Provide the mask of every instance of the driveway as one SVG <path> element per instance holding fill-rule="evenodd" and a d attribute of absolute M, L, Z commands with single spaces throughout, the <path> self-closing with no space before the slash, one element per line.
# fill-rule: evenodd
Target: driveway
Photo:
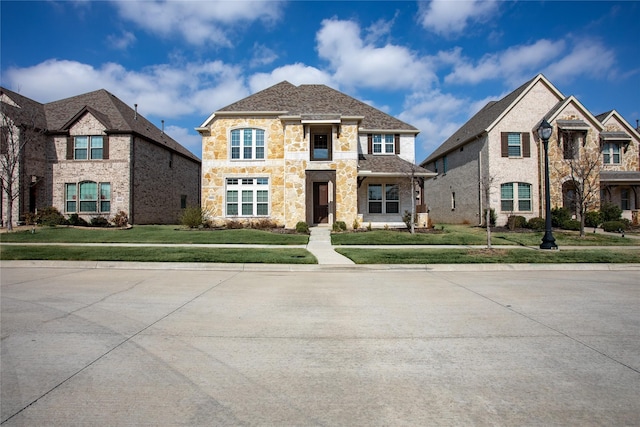
<path fill-rule="evenodd" d="M 640 425 L 640 289 L 638 269 L 611 271 L 562 271 L 558 270 L 472 271 L 365 270 L 273 271 L 61 268 L 51 267 L 25 268 L 3 263 L 1 274 L 1 420 L 3 425 L 230 425 L 309 426 L 452 425 Z"/>

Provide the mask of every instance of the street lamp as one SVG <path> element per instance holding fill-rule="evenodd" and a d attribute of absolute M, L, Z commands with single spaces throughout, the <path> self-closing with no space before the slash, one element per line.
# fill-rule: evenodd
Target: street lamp
<path fill-rule="evenodd" d="M 540 249 L 557 249 L 558 247 L 555 242 L 552 232 L 551 210 L 550 201 L 550 184 L 549 169 L 548 146 L 548 141 L 552 134 L 553 126 L 544 118 L 537 131 L 539 137 L 542 141 L 544 145 L 545 161 L 545 216 L 546 214 L 545 223 L 545 234 L 542 239 L 542 243 L 540 245 Z"/>

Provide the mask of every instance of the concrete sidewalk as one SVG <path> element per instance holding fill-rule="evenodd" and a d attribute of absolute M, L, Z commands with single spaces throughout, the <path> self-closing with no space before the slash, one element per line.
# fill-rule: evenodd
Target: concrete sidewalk
<path fill-rule="evenodd" d="M 343 265 L 354 265 L 355 263 L 351 260 L 335 251 L 331 243 L 330 230 L 328 226 L 318 226 L 310 228 L 311 234 L 306 249 L 314 255 L 318 259 L 318 264 Z"/>

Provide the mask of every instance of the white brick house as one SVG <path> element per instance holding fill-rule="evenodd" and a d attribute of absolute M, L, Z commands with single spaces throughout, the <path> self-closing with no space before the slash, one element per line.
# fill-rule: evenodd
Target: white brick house
<path fill-rule="evenodd" d="M 574 207 L 572 180 L 565 161 L 570 157 L 600 156 L 600 164 L 595 179 L 601 190 L 599 199 L 593 202 L 591 209 L 596 210 L 602 202 L 607 201 L 618 204 L 623 210 L 623 216 L 636 222 L 640 205 L 639 133 L 615 111 L 594 116 L 573 96 L 566 97 L 541 73 L 500 100 L 489 103 L 435 150 L 420 166 L 437 173 L 437 177 L 425 183 L 426 200 L 433 222 L 479 224 L 483 223 L 483 214 L 488 205 L 496 211 L 498 225 L 504 225 L 510 215 L 520 215 L 529 218 L 544 216 L 544 149 L 535 132 L 544 117 L 553 125 L 553 134 L 549 142 L 551 207 Z M 488 203 L 486 195 L 487 188 L 489 195 Z"/>
<path fill-rule="evenodd" d="M 76 214 L 88 221 L 97 216 L 111 218 L 119 211 L 125 211 L 131 224 L 176 223 L 181 209 L 189 205 L 199 206 L 200 184 L 200 160 L 168 135 L 105 89 L 45 104 L 41 104 L 1 87 L 2 112 L 5 124 L 12 123 L 33 130 L 37 138 L 33 138 L 25 145 L 15 186 L 19 196 L 14 203 L 13 221 L 17 222 L 24 219 L 25 215 L 40 208 L 53 206 L 66 216 Z M 2 220 L 6 221 L 7 199 L 3 193 L 2 202 Z M 3 139 L 8 134 L 3 129 Z"/>

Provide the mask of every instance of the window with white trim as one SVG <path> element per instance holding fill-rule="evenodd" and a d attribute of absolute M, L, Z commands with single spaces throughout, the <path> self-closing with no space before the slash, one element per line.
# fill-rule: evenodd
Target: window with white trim
<path fill-rule="evenodd" d="M 235 129 L 231 131 L 231 147 L 230 156 L 232 160 L 261 160 L 265 159 L 265 131 L 261 129 L 249 128 L 245 128 L 243 129 Z"/>
<path fill-rule="evenodd" d="M 501 211 L 506 212 L 513 212 L 515 211 L 528 212 L 532 211 L 531 184 L 521 182 L 513 183 L 506 183 L 501 185 Z"/>
<path fill-rule="evenodd" d="M 608 142 L 603 145 L 603 164 L 621 164 L 621 145 L 616 142 Z"/>
<path fill-rule="evenodd" d="M 74 136 L 74 160 L 96 160 L 103 159 L 103 154 L 104 140 L 103 136 Z"/>
<path fill-rule="evenodd" d="M 522 157 L 522 151 L 521 134 L 512 132 L 508 134 L 507 139 L 508 153 L 508 157 Z"/>
<path fill-rule="evenodd" d="M 395 154 L 395 138 L 393 134 L 373 134 L 372 137 L 373 150 L 373 154 Z"/>
<path fill-rule="evenodd" d="M 261 177 L 259 178 L 226 178 L 226 216 L 240 216 L 244 217 L 261 216 L 269 216 L 269 185 L 268 178 Z"/>
<path fill-rule="evenodd" d="M 111 204 L 111 185 L 107 182 L 102 182 L 85 181 L 78 183 L 65 183 L 65 211 L 69 213 L 110 213 Z"/>
<path fill-rule="evenodd" d="M 390 214 L 399 213 L 399 189 L 398 184 L 368 184 L 368 199 L 369 213 Z"/>

